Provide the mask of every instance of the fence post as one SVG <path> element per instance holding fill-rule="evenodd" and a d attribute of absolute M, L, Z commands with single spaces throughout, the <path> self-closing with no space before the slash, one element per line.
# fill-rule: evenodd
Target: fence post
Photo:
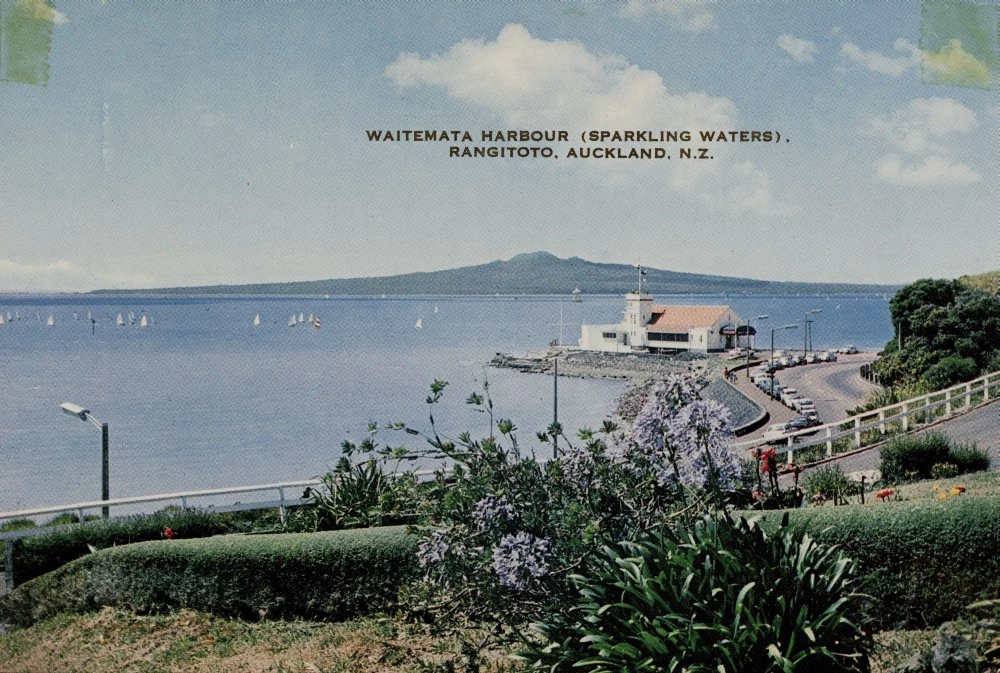
<path fill-rule="evenodd" d="M 859 429 L 860 427 L 861 415 L 855 417 L 854 421 L 855 429 L 855 435 L 854 433 L 856 447 L 859 448 L 861 447 L 861 434 Z"/>
<path fill-rule="evenodd" d="M 984 403 L 988 401 L 990 396 L 990 377 L 988 373 L 987 375 L 983 377 L 984 399 Z"/>
<path fill-rule="evenodd" d="M 78 508 L 77 512 L 78 516 L 79 522 L 80 523 L 84 522 L 85 518 L 84 512 L 83 508 Z"/>
<path fill-rule="evenodd" d="M 6 591 L 12 590 L 14 586 L 13 565 L 13 557 L 14 547 L 16 543 L 17 539 L 9 539 L 5 541 L 5 547 L 4 586 Z"/>
<path fill-rule="evenodd" d="M 902 430 L 904 433 L 908 432 L 908 404 L 904 403 L 903 402 L 902 409 L 903 414 L 902 419 Z"/>
<path fill-rule="evenodd" d="M 830 438 L 832 434 L 832 427 L 828 426 L 825 431 L 826 439 L 827 437 L 826 446 L 826 453 L 827 457 L 831 457 L 833 452 L 832 451 L 832 441 Z"/>
<path fill-rule="evenodd" d="M 951 389 L 947 389 L 945 392 L 945 402 L 946 400 L 945 409 L 945 416 L 952 416 Z"/>
<path fill-rule="evenodd" d="M 880 433 L 884 435 L 886 431 L 884 420 L 885 420 L 885 410 L 880 410 L 878 416 L 880 422 L 879 429 Z"/>
<path fill-rule="evenodd" d="M 182 511 L 187 511 L 187 498 L 183 496 L 181 498 L 181 507 Z"/>
<path fill-rule="evenodd" d="M 285 504 L 285 494 L 284 487 L 279 487 L 279 512 L 280 520 L 283 527 L 286 522 L 287 512 Z"/>

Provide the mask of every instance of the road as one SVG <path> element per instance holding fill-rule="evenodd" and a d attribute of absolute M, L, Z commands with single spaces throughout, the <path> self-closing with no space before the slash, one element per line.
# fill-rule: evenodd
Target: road
<path fill-rule="evenodd" d="M 879 389 L 879 386 L 862 379 L 859 374 L 859 367 L 876 359 L 874 354 L 862 353 L 853 355 L 840 355 L 837 362 L 802 365 L 777 372 L 777 376 L 782 385 L 796 388 L 801 396 L 810 398 L 814 401 L 820 420 L 825 423 L 847 418 L 846 411 L 859 405 L 869 392 Z"/>

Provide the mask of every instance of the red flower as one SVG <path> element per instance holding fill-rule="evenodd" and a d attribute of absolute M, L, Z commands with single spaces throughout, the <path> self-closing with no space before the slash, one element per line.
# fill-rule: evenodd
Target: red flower
<path fill-rule="evenodd" d="M 893 489 L 886 488 L 881 490 L 876 493 L 876 497 L 881 500 L 885 501 L 889 498 L 894 495 Z"/>
<path fill-rule="evenodd" d="M 166 527 L 163 532 L 164 537 L 165 537 L 169 540 L 173 539 L 175 535 L 173 530 L 169 527 Z"/>

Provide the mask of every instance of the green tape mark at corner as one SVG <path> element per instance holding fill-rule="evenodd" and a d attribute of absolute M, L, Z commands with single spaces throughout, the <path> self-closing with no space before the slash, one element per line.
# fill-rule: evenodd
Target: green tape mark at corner
<path fill-rule="evenodd" d="M 47 0 L 0 0 L 0 80 L 4 81 L 46 86 L 48 81 L 49 62 L 48 57 L 50 51 L 52 26 L 56 15 L 53 5 Z"/>
<path fill-rule="evenodd" d="M 921 79 L 930 84 L 994 89 L 1000 88 L 1000 4 L 980 4 L 963 0 L 924 0 L 921 9 Z"/>

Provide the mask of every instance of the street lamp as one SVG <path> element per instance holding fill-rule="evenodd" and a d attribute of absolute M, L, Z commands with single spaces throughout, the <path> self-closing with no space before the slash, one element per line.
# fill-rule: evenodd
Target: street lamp
<path fill-rule="evenodd" d="M 814 314 L 818 314 L 823 311 L 820 309 L 814 309 L 804 313 L 804 351 L 803 356 L 807 356 L 811 345 L 811 329 L 810 325 L 813 321 L 809 319 L 809 315 Z"/>
<path fill-rule="evenodd" d="M 756 316 L 753 320 L 748 322 L 749 328 L 747 335 L 747 364 L 745 369 L 747 378 L 750 378 L 750 372 L 751 334 L 753 330 L 753 321 L 768 319 L 770 315 L 764 314 Z"/>
<path fill-rule="evenodd" d="M 771 353 L 770 362 L 772 371 L 770 391 L 770 394 L 773 399 L 774 387 L 774 378 L 773 374 L 774 360 L 774 335 L 775 331 L 789 329 L 795 329 L 799 326 L 795 324 L 787 324 L 779 327 L 775 327 L 771 329 Z"/>
<path fill-rule="evenodd" d="M 96 427 L 100 428 L 102 435 L 102 501 L 110 500 L 109 489 L 109 428 L 108 423 L 100 422 L 91 414 L 89 410 L 70 402 L 66 402 L 59 405 L 63 412 L 85 421 L 89 421 Z M 109 518 L 109 509 L 106 505 L 102 510 L 102 515 L 105 519 Z"/>

